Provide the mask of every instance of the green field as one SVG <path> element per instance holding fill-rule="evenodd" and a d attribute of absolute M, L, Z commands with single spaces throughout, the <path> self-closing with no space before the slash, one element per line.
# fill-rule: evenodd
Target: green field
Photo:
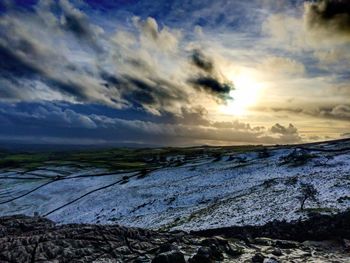
<path fill-rule="evenodd" d="M 159 148 L 143 148 L 139 149 L 131 148 L 118 148 L 103 150 L 70 151 L 60 152 L 51 151 L 41 152 L 18 152 L 0 151 L 0 169 L 18 168 L 28 170 L 36 169 L 42 166 L 49 165 L 71 165 L 102 168 L 110 170 L 136 170 L 152 168 L 162 166 L 170 160 L 174 165 L 181 164 L 181 161 L 177 160 L 177 156 L 181 156 L 181 159 L 189 160 L 194 159 L 199 156 L 205 156 L 219 158 L 229 153 L 236 152 L 238 153 L 247 151 L 256 150 L 263 148 L 262 146 L 235 146 L 219 147 L 204 146 L 198 147 L 175 148 L 171 147 Z"/>

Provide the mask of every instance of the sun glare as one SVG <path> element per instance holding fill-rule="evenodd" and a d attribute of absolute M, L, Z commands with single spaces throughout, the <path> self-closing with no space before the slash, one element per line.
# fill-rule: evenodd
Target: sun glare
<path fill-rule="evenodd" d="M 247 74 L 242 73 L 232 78 L 233 84 L 234 82 L 235 89 L 231 90 L 229 94 L 232 99 L 228 100 L 225 105 L 221 106 L 221 111 L 225 114 L 229 115 L 242 116 L 247 114 L 249 107 L 250 107 L 256 104 L 260 90 L 261 90 L 261 85 L 251 76 Z"/>

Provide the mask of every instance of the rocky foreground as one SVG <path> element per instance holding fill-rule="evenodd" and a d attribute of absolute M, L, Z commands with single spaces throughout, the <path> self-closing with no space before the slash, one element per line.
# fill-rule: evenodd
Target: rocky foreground
<path fill-rule="evenodd" d="M 336 215 L 313 215 L 308 221 L 280 222 L 275 221 L 262 226 L 234 227 L 187 233 L 182 231 L 172 232 L 154 231 L 136 228 L 129 228 L 116 225 L 89 225 L 81 224 L 57 225 L 48 219 L 40 217 L 31 217 L 20 215 L 4 217 L 0 218 L 0 262 L 93 262 L 100 263 L 104 262 L 173 263 L 248 262 L 267 262 L 271 263 L 282 262 L 350 262 L 350 211 Z"/>

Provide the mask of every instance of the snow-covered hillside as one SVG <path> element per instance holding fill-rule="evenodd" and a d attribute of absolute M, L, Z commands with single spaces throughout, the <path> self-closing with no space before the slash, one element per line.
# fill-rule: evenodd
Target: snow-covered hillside
<path fill-rule="evenodd" d="M 212 228 L 235 225 L 262 224 L 272 220 L 288 220 L 304 218 L 310 213 L 336 213 L 350 208 L 350 141 L 342 141 L 296 147 L 271 147 L 264 151 L 255 151 L 240 153 L 226 153 L 221 156 L 214 158 L 203 155 L 194 160 L 188 161 L 179 166 L 167 166 L 142 175 L 137 172 L 112 174 L 100 169 L 75 168 L 68 166 L 47 166 L 34 171 L 23 173 L 19 170 L 1 170 L 0 175 L 0 216 L 22 213 L 29 215 L 38 214 L 60 223 L 85 223 L 118 224 L 148 228 L 175 229 L 183 229 L 187 230 Z M 300 210 L 303 193 L 302 189 L 305 185 L 316 189 L 315 199 L 307 197 L 304 209 Z"/>

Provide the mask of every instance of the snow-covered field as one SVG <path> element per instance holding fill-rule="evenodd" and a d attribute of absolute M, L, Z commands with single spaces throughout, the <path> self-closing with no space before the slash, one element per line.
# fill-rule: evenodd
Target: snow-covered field
<path fill-rule="evenodd" d="M 137 172 L 104 175 L 102 169 L 80 169 L 67 166 L 43 167 L 39 170 L 23 173 L 14 170 L 8 171 L 0 170 L 0 216 L 23 213 L 31 216 L 36 212 L 60 223 L 85 223 L 118 224 L 148 228 L 179 229 L 187 230 L 212 228 L 236 225 L 262 224 L 272 220 L 290 220 L 306 217 L 309 212 L 328 213 L 336 213 L 350 208 L 350 151 L 338 149 L 350 147 L 350 141 L 335 143 L 328 143 L 306 146 L 313 151 L 305 151 L 299 148 L 287 148 L 279 147 L 271 148 L 263 154 L 257 152 L 233 153 L 224 155 L 218 159 L 201 156 L 195 161 L 191 161 L 177 167 L 165 167 L 154 171 L 141 178 Z M 300 211 L 301 186 L 306 184 L 311 185 L 317 190 L 316 200 L 306 199 L 304 211 Z M 292 158 L 282 159 L 290 154 L 303 158 L 309 156 L 302 165 Z M 318 149 L 327 149 L 331 151 L 318 151 Z"/>

